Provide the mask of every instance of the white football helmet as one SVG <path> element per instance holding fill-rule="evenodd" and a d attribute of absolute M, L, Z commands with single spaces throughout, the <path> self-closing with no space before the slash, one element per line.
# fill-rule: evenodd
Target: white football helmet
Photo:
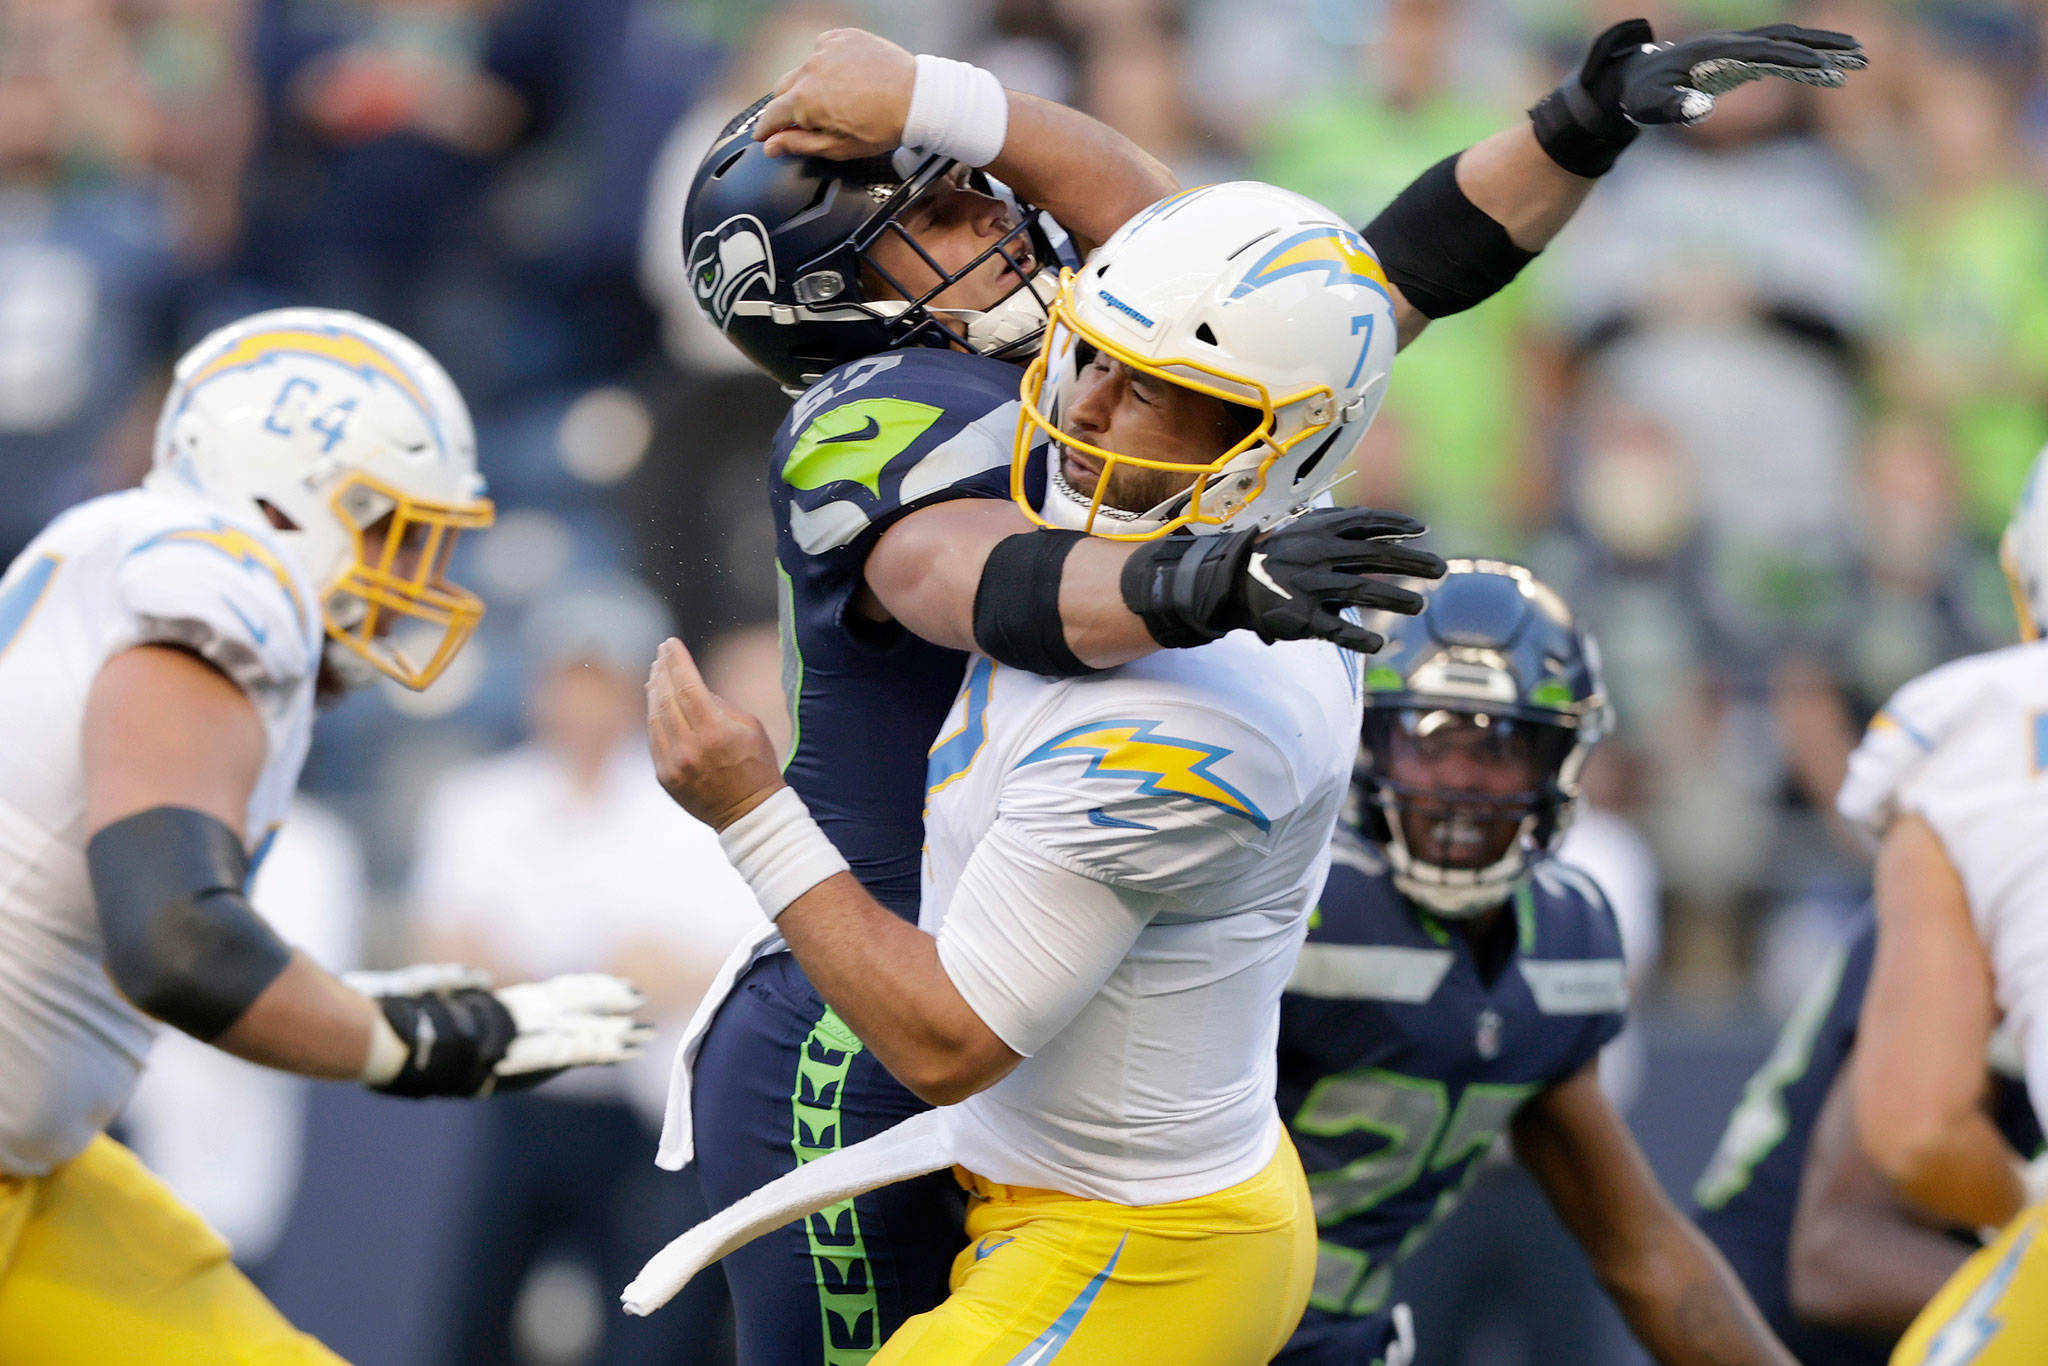
<path fill-rule="evenodd" d="M 2013 597 L 2021 635 L 2026 640 L 2039 639 L 2048 627 L 2048 447 L 2037 455 L 2017 506 L 2000 542 L 2000 561 Z"/>
<path fill-rule="evenodd" d="M 417 345 L 388 327 L 350 312 L 288 308 L 253 315 L 212 332 L 180 360 L 158 425 L 147 487 L 187 493 L 278 526 L 277 540 L 318 591 L 329 641 L 326 656 L 348 683 L 366 681 L 365 664 L 413 689 L 425 688 L 442 672 L 474 630 L 484 610 L 480 599 L 444 578 L 459 532 L 489 526 L 494 515 L 476 466 L 475 437 L 468 409 L 445 371 Z"/>
<path fill-rule="evenodd" d="M 1120 540 L 1148 540 L 1185 528 L 1196 533 L 1274 524 L 1306 506 L 1338 479 L 1384 396 L 1398 342 L 1386 276 L 1362 238 L 1333 212 L 1300 195 L 1258 182 L 1234 182 L 1189 190 L 1153 205 L 1128 222 L 1062 283 L 1038 357 L 1026 373 L 1013 468 L 1013 494 L 1038 522 Z M 1170 461 L 1136 457 L 1093 446 L 1061 430 L 1061 409 L 1087 359 L 1097 352 L 1179 386 L 1252 409 L 1259 419 L 1251 432 L 1219 457 Z M 1101 498 L 1119 464 L 1186 473 L 1187 489 L 1143 513 L 1112 507 Z M 1057 453 L 1062 446 L 1102 465 L 1093 491 L 1077 490 L 1063 477 Z M 1044 502 L 1034 508 L 1028 495 L 1027 463 L 1041 447 L 1047 454 Z"/>

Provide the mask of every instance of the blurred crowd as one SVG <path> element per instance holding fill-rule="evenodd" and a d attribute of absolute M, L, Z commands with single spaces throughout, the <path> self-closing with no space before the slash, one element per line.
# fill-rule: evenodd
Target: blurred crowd
<path fill-rule="evenodd" d="M 1893 688 L 1934 663 L 2014 636 L 1994 543 L 2048 423 L 2048 3 L 1914 0 L 949 0 L 0 0 L 0 547 L 9 557 L 57 508 L 139 476 L 171 360 L 210 326 L 261 307 L 299 302 L 359 309 L 407 332 L 441 358 L 473 406 L 499 525 L 465 544 L 459 572 L 491 605 L 477 641 L 427 694 L 377 689 L 325 721 L 307 776 L 365 890 L 361 956 L 392 962 L 465 930 L 453 905 L 423 915 L 413 888 L 462 897 L 417 831 L 449 824 L 449 787 L 521 739 L 588 749 L 607 699 L 563 700 L 547 679 L 673 626 L 694 642 L 724 641 L 728 687 L 775 711 L 774 591 L 761 460 L 786 401 L 698 323 L 682 278 L 681 192 L 708 137 L 831 27 L 853 24 L 992 68 L 1006 84 L 1080 105 L 1160 154 L 1189 184 L 1250 174 L 1304 191 L 1362 224 L 1422 169 L 1516 118 L 1613 19 L 1646 12 L 1662 35 L 1790 18 L 1862 37 L 1872 68 L 1838 93 L 1764 81 L 1733 93 L 1698 131 L 1647 134 L 1516 287 L 1476 312 L 1440 323 L 1400 360 L 1391 396 L 1341 497 L 1416 511 L 1443 553 L 1519 556 L 1568 594 L 1600 639 L 1622 724 L 1590 773 L 1602 857 L 1665 914 L 1658 994 L 1695 1005 L 1781 1004 L 1811 968 L 1813 943 L 1868 892 L 1866 856 L 1830 818 L 1831 797 L 1862 724 Z M 595 594 L 640 614 L 581 658 L 566 656 L 547 625 Z M 686 1010 L 695 966 L 677 961 L 671 999 Z M 603 754 L 569 787 L 600 800 Z"/>

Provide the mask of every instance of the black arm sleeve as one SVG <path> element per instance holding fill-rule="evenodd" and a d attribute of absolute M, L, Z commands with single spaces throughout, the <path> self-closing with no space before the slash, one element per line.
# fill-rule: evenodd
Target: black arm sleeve
<path fill-rule="evenodd" d="M 1400 193 L 1362 232 L 1390 279 L 1418 311 L 1433 320 L 1469 309 L 1504 288 L 1537 254 L 1516 246 L 1506 229 L 1468 199 L 1456 181 L 1457 155 L 1436 164 Z"/>
<path fill-rule="evenodd" d="M 238 836 L 218 818 L 193 810 L 165 805 L 115 821 L 94 835 L 85 851 L 105 945 L 105 964 L 112 981 L 139 1009 L 203 1041 L 210 1042 L 234 1024 L 287 965 L 291 951 L 250 906 L 242 890 L 250 868 Z"/>
<path fill-rule="evenodd" d="M 1065 558 L 1084 535 L 1071 531 L 1043 528 L 1008 536 L 992 547 L 979 582 L 974 603 L 974 638 L 981 651 L 997 663 L 1049 677 L 1079 677 L 1096 671 L 1078 659 L 1067 642 L 1058 604 Z"/>

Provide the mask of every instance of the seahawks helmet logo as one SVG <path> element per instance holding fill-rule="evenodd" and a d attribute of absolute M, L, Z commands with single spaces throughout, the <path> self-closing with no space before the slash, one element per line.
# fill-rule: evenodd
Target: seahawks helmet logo
<path fill-rule="evenodd" d="M 767 232 L 759 220 L 751 215 L 738 215 L 699 235 L 691 245 L 688 266 L 694 294 L 701 308 L 721 331 L 728 330 L 738 301 L 758 285 L 762 294 L 772 298 L 775 288 L 774 261 L 769 249 Z"/>

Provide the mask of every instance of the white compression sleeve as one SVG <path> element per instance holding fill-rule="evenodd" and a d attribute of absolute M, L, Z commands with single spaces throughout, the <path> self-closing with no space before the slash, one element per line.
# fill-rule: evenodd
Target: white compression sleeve
<path fill-rule="evenodd" d="M 1044 1046 L 1097 994 L 1165 899 L 1091 879 L 1055 863 L 998 820 L 974 851 L 944 912 L 937 937 L 940 963 L 966 1003 L 1007 1046 L 1026 1058 Z"/>

